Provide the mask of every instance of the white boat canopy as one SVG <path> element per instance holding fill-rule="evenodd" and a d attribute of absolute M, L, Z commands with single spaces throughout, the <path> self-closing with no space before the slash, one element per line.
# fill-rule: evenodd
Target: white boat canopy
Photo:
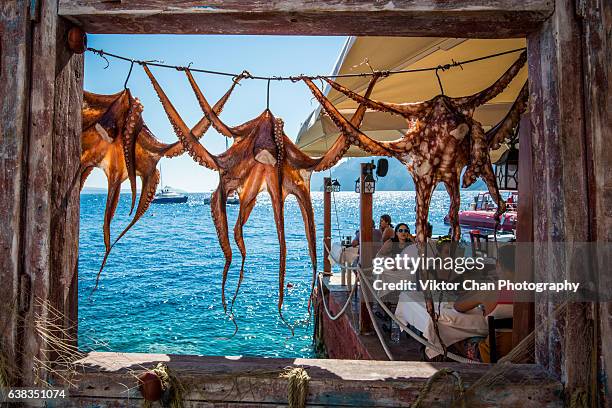
<path fill-rule="evenodd" d="M 338 59 L 333 74 L 344 74 L 369 72 L 370 68 L 363 63 L 366 59 L 374 70 L 394 70 L 424 68 L 447 64 L 453 61 L 463 61 L 518 48 L 525 47 L 526 39 L 474 39 L 399 37 L 349 37 Z M 496 81 L 518 57 L 519 53 L 512 53 L 439 72 L 445 94 L 454 97 L 470 95 L 484 89 Z M 371 96 L 372 99 L 399 103 L 429 100 L 441 92 L 434 71 L 396 74 L 379 80 Z M 321 156 L 331 147 L 338 136 L 338 131 L 327 115 L 321 115 L 319 106 L 308 117 L 302 125 L 296 141 L 297 146 L 310 156 Z M 527 76 L 527 69 L 524 67 L 506 90 L 488 103 L 476 110 L 475 117 L 487 130 L 503 118 L 516 98 Z M 407 123 L 401 116 L 367 110 L 361 129 L 372 138 L 381 141 L 395 140 L 402 136 Z M 350 117 L 357 107 L 355 102 L 328 86 L 323 92 L 345 117 Z M 336 80 L 341 84 L 363 95 L 370 77 L 351 77 Z M 347 153 L 348 157 L 365 156 L 369 155 L 352 145 Z M 499 157 L 505 148 L 491 154 L 492 158 Z"/>

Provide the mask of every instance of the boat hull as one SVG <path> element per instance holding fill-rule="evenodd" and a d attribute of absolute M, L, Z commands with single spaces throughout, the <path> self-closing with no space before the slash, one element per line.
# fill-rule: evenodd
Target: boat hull
<path fill-rule="evenodd" d="M 188 198 L 187 196 L 184 196 L 180 197 L 166 197 L 154 198 L 152 201 L 153 204 L 172 204 L 183 203 L 187 202 Z"/>
<path fill-rule="evenodd" d="M 231 205 L 238 205 L 240 202 L 238 198 L 228 198 L 226 202 L 226 204 Z M 206 204 L 210 204 L 211 199 L 209 198 L 211 197 L 208 197 L 204 199 L 203 203 Z"/>
<path fill-rule="evenodd" d="M 493 230 L 495 227 L 495 219 L 494 217 L 495 211 L 486 211 L 470 210 L 468 211 L 463 211 L 459 212 L 459 222 L 461 226 Z M 512 211 L 502 214 L 500 224 L 498 228 L 499 231 L 506 231 L 510 232 L 516 229 L 516 225 L 517 213 Z M 444 223 L 449 224 L 448 216 L 445 216 Z"/>

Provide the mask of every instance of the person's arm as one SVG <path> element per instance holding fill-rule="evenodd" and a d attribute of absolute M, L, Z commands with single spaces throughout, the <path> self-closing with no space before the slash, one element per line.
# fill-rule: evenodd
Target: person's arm
<path fill-rule="evenodd" d="M 376 256 L 377 257 L 385 257 L 390 253 L 393 242 L 389 240 L 389 241 L 384 242 L 384 243 L 377 253 Z"/>
<path fill-rule="evenodd" d="M 356 247 L 359 246 L 359 230 L 357 230 L 353 240 L 352 239 L 351 245 L 352 247 Z"/>
<path fill-rule="evenodd" d="M 384 231 L 382 235 L 382 242 L 385 242 L 393 238 L 394 236 L 394 231 L 392 228 L 388 227 L 384 230 Z"/>
<path fill-rule="evenodd" d="M 481 304 L 484 305 L 484 315 L 487 315 L 493 311 L 497 304 L 497 302 L 490 299 L 490 294 L 482 292 L 472 292 L 461 297 L 456 301 L 454 303 L 454 308 L 459 312 L 465 313 L 477 307 Z"/>

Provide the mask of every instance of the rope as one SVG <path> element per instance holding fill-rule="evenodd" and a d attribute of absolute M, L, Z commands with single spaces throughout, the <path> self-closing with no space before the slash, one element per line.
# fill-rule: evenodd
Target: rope
<path fill-rule="evenodd" d="M 361 269 L 358 272 L 360 276 L 360 282 L 365 285 L 383 310 L 387 313 L 388 316 L 398 324 L 401 329 L 405 331 L 414 339 L 423 345 L 443 355 L 444 351 L 438 346 L 431 343 L 415 333 L 396 317 L 394 313 L 390 310 L 378 296 Z M 458 362 L 474 364 L 479 364 L 480 362 L 463 357 L 450 352 L 446 352 L 448 357 Z"/>
<path fill-rule="evenodd" d="M 287 367 L 284 372 L 280 374 L 280 377 L 288 380 L 287 390 L 288 396 L 288 404 L 289 408 L 305 408 L 306 404 L 306 399 L 308 391 L 308 385 L 310 378 L 304 368 L 298 367 Z"/>
<path fill-rule="evenodd" d="M 464 396 L 465 387 L 462 379 L 459 373 L 448 368 L 442 368 L 432 375 L 428 380 L 420 392 L 416 400 L 410 407 L 415 408 L 421 407 L 425 399 L 429 394 L 433 385 L 438 379 L 450 376 L 452 379 L 455 386 L 455 394 L 458 394 L 458 399 L 461 403 L 462 408 L 466 407 Z"/>
<path fill-rule="evenodd" d="M 371 309 L 369 299 L 364 289 L 363 285 L 360 286 L 361 293 L 373 326 L 382 347 L 387 357 L 391 361 L 395 360 L 385 341 L 376 321 L 375 317 Z"/>
<path fill-rule="evenodd" d="M 480 57 L 464 61 L 453 61 L 447 64 L 424 68 L 399 70 L 374 71 L 364 73 L 308 76 L 289 76 L 285 77 L 279 76 L 273 76 L 269 77 L 263 76 L 253 76 L 249 74 L 248 78 L 252 79 L 263 80 L 290 81 L 295 82 L 303 78 L 315 79 L 326 78 L 366 77 L 376 75 L 381 75 L 386 76 L 394 74 L 422 72 L 444 70 L 456 67 L 460 67 L 463 69 L 462 65 L 468 64 L 526 50 L 527 49 L 523 47 Z M 226 72 L 194 68 L 172 65 L 129 58 L 104 51 L 105 50 L 88 47 L 87 50 L 105 59 L 108 67 L 108 61 L 105 56 L 133 63 L 146 64 L 152 66 L 182 70 L 188 69 L 193 72 L 198 72 L 216 75 L 225 76 L 237 77 L 238 74 Z"/>
<path fill-rule="evenodd" d="M 336 316 L 332 316 L 325 299 L 326 298 L 323 292 L 323 288 L 322 275 L 323 274 L 319 273 L 318 280 L 319 287 L 325 312 L 330 320 L 334 321 L 340 318 L 345 312 L 352 300 L 351 299 L 357 285 L 357 278 L 352 286 L 351 290 L 345 303 L 341 309 Z"/>

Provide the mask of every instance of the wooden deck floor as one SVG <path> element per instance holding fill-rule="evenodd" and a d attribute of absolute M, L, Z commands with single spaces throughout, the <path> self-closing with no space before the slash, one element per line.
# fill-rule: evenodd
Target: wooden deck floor
<path fill-rule="evenodd" d="M 346 317 L 350 323 L 357 341 L 363 345 L 367 350 L 372 359 L 382 361 L 389 360 L 375 332 L 363 335 L 359 333 L 359 313 L 360 295 L 359 290 L 356 290 L 350 305 L 346 313 Z M 399 343 L 392 343 L 390 340 L 390 332 L 383 330 L 383 337 L 391 352 L 395 360 L 402 361 L 422 361 L 419 343 L 402 332 Z M 329 291 L 330 304 L 339 305 L 344 305 L 349 294 L 350 286 L 342 285 L 340 274 L 335 274 L 330 277 L 325 279 L 324 283 Z M 389 321 L 376 317 L 376 323 L 381 330 L 390 325 Z M 375 306 L 374 311 L 378 310 Z"/>

